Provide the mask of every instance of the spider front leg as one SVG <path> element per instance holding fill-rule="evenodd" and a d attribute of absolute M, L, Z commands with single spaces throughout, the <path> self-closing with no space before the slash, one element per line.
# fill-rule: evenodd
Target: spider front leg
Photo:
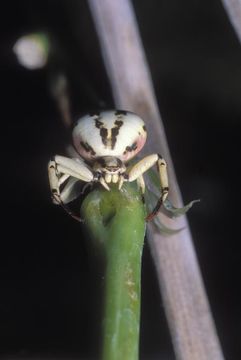
<path fill-rule="evenodd" d="M 50 161 L 48 165 L 48 170 L 49 180 L 52 197 L 54 203 L 62 206 L 67 213 L 77 220 L 81 221 L 80 217 L 74 214 L 65 204 L 71 201 L 69 198 L 72 189 L 77 180 L 83 181 L 88 183 L 94 181 L 94 175 L 85 163 L 80 158 L 73 159 L 57 155 Z M 73 177 L 69 181 L 65 186 L 62 192 L 60 190 L 60 186 L 66 181 L 70 178 Z"/>
<path fill-rule="evenodd" d="M 169 191 L 168 185 L 167 166 L 165 161 L 161 156 L 157 154 L 153 154 L 145 157 L 132 167 L 129 172 L 127 181 L 131 182 L 135 180 L 140 179 L 140 177 L 156 163 L 157 164 L 158 172 L 159 172 L 160 184 L 161 196 L 153 210 L 146 218 L 146 221 L 151 221 L 154 217 L 159 211 L 161 207 L 161 206 L 167 197 L 168 195 L 168 189 Z"/>

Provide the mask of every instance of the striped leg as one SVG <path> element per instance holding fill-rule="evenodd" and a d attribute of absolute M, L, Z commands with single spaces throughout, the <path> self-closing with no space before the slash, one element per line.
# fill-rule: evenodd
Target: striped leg
<path fill-rule="evenodd" d="M 76 181 L 92 182 L 94 180 L 94 176 L 92 172 L 82 160 L 78 159 L 72 159 L 65 157 L 56 155 L 53 160 L 50 161 L 48 165 L 48 171 L 50 187 L 52 195 L 53 202 L 63 207 L 66 212 L 74 218 L 79 221 L 81 221 L 80 217 L 76 215 L 65 205 L 72 200 L 78 196 L 71 194 Z M 60 187 L 67 179 L 68 182 L 61 193 Z M 71 200 L 70 193 L 73 199 Z"/>
<path fill-rule="evenodd" d="M 163 202 L 167 198 L 168 194 L 168 189 L 169 191 L 168 185 L 167 166 L 165 161 L 161 156 L 157 154 L 153 154 L 145 157 L 132 167 L 129 172 L 128 177 L 126 181 L 130 182 L 136 180 L 156 163 L 157 164 L 158 172 L 159 172 L 160 184 L 161 196 L 153 210 L 146 218 L 146 221 L 151 221 L 154 217 L 159 211 L 161 207 Z"/>

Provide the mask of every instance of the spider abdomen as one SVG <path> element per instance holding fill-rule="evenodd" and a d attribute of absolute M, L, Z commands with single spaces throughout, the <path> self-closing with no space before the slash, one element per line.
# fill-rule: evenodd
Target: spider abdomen
<path fill-rule="evenodd" d="M 146 139 L 146 131 L 144 122 L 140 117 L 133 113 L 125 111 L 111 110 L 107 111 L 103 111 L 86 115 L 78 120 L 73 130 L 73 143 L 78 153 L 87 160 L 93 160 L 100 157 L 110 156 L 118 158 L 125 162 L 132 158 L 141 150 L 145 143 Z"/>

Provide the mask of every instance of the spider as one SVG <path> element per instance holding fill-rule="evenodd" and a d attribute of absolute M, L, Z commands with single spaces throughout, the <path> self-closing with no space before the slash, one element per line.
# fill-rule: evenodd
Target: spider
<path fill-rule="evenodd" d="M 165 160 L 158 154 L 152 154 L 145 157 L 127 169 L 128 162 L 140 152 L 146 141 L 147 134 L 144 121 L 138 116 L 131 112 L 120 110 L 107 110 L 109 111 L 94 112 L 81 117 L 74 125 L 72 134 L 73 138 L 73 144 L 76 151 L 76 157 L 71 158 L 58 155 L 55 155 L 48 165 L 48 173 L 53 202 L 60 205 L 73 217 L 80 221 L 82 220 L 72 212 L 66 205 L 76 197 L 71 196 L 71 191 L 78 181 L 89 183 L 100 183 L 107 191 L 111 191 L 110 183 L 118 184 L 118 189 L 121 190 L 124 182 L 132 182 L 136 180 L 143 196 L 145 191 L 145 185 L 143 174 L 154 165 L 157 164 L 159 174 L 161 195 L 156 205 L 151 213 L 146 217 L 146 221 L 151 221 L 159 211 L 163 202 L 167 198 L 168 192 L 168 185 L 167 168 Z M 62 190 L 59 189 L 64 186 Z"/>

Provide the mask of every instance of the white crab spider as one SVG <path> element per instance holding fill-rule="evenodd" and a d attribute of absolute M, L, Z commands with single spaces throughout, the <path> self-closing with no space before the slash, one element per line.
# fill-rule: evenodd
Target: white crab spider
<path fill-rule="evenodd" d="M 49 179 L 53 202 L 64 207 L 67 212 L 72 216 L 81 220 L 71 212 L 65 204 L 73 200 L 76 196 L 71 194 L 73 188 L 79 180 L 88 183 L 99 182 L 106 190 L 111 191 L 110 184 L 113 183 L 117 184 L 120 191 L 124 182 L 131 182 L 137 180 L 139 186 L 143 195 L 145 191 L 145 183 L 142 175 L 156 163 L 159 172 L 161 196 L 154 209 L 146 218 L 147 221 L 151 220 L 157 213 L 168 194 L 168 180 L 165 160 L 159 154 L 153 154 L 145 157 L 132 166 L 127 170 L 126 165 L 142 148 L 145 143 L 147 134 L 144 122 L 140 117 L 133 113 L 119 110 L 105 111 L 90 113 L 79 119 L 76 123 L 73 129 L 73 144 L 76 151 L 76 157 L 70 158 L 57 155 L 49 162 L 48 169 Z M 59 188 L 64 185 L 63 191 Z"/>

